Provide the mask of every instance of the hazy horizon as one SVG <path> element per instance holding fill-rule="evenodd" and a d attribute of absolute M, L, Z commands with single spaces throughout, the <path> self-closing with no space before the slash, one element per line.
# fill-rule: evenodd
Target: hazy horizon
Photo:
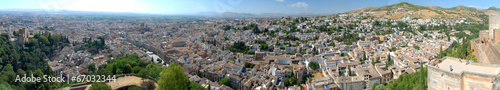
<path fill-rule="evenodd" d="M 445 8 L 449 8 L 461 5 L 468 7 L 474 7 L 480 9 L 486 9 L 490 7 L 500 7 L 500 5 L 495 3 L 500 3 L 500 1 L 486 0 L 479 1 L 457 0 L 441 0 L 437 1 L 433 0 L 383 0 L 379 1 L 363 0 L 354 0 L 344 1 L 330 0 L 326 1 L 322 0 L 321 1 L 305 0 L 181 0 L 106 0 L 17 0 L 13 1 L 0 1 L 0 9 L 41 9 L 51 11 L 69 10 L 72 11 L 85 11 L 108 12 L 117 12 L 136 13 L 151 14 L 174 15 L 190 15 L 204 13 L 222 13 L 226 12 L 245 13 L 255 14 L 270 13 L 295 14 L 305 13 L 314 14 L 329 14 L 342 13 L 347 11 L 359 9 L 367 7 L 377 7 L 395 4 L 402 2 L 407 2 L 413 4 L 424 6 L 437 6 Z"/>

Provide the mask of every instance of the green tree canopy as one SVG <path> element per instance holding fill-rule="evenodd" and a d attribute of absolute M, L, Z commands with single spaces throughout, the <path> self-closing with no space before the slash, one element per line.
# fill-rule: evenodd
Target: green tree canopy
<path fill-rule="evenodd" d="M 315 62 L 311 62 L 308 64 L 311 69 L 315 69 L 315 70 L 319 68 L 319 64 Z"/>
<path fill-rule="evenodd" d="M 42 35 L 42 36 L 39 37 L 39 41 L 43 44 L 48 45 L 50 45 L 50 43 L 48 39 L 46 38 L 48 37 L 46 37 Z"/>
<path fill-rule="evenodd" d="M 149 73 L 147 69 L 143 69 L 139 71 L 138 76 L 142 78 L 143 80 L 148 78 L 150 76 L 148 75 Z"/>
<path fill-rule="evenodd" d="M 127 90 L 142 90 L 140 87 L 136 86 L 131 86 L 133 87 L 128 87 Z"/>
<path fill-rule="evenodd" d="M 87 68 L 89 71 L 90 73 L 90 71 L 94 72 L 96 69 L 95 63 L 90 63 L 92 64 L 89 64 Z"/>
<path fill-rule="evenodd" d="M 193 90 L 204 90 L 206 89 L 197 83 L 195 82 L 190 82 L 190 88 L 188 89 Z"/>
<path fill-rule="evenodd" d="M 183 67 L 178 65 L 174 63 L 170 63 L 168 67 L 160 73 L 159 88 L 161 90 L 188 90 L 189 88 L 190 82 L 186 75 L 182 72 L 184 71 Z"/>
<path fill-rule="evenodd" d="M 228 77 L 224 78 L 219 81 L 219 85 L 225 85 L 231 87 L 232 86 L 231 83 L 230 83 L 228 78 L 226 78 Z"/>
<path fill-rule="evenodd" d="M 90 90 L 112 90 L 110 85 L 109 87 L 106 83 L 102 82 L 95 82 L 91 84 L 93 85 L 90 87 Z"/>

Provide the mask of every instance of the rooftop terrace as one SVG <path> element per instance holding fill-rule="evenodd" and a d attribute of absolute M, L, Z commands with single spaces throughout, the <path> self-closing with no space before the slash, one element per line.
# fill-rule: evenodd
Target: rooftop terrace
<path fill-rule="evenodd" d="M 478 73 L 492 75 L 497 75 L 500 71 L 500 65 L 494 64 L 475 63 L 471 63 L 467 64 L 467 60 L 466 59 L 462 59 L 450 57 L 446 57 L 440 60 L 442 61 L 436 65 L 439 69 L 446 70 L 450 71 L 450 65 L 451 67 L 451 72 L 454 73 L 461 73 L 465 71 L 468 72 Z M 469 61 L 472 62 L 472 60 Z"/>

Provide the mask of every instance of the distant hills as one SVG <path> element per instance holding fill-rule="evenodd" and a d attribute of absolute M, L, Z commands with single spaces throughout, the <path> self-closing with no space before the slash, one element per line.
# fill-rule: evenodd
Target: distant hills
<path fill-rule="evenodd" d="M 250 13 L 230 12 L 219 12 L 211 11 L 194 13 L 176 14 L 172 15 L 162 14 L 154 14 L 142 13 L 122 12 L 114 12 L 94 11 L 84 11 L 66 10 L 62 10 L 42 9 L 27 9 L 17 8 L 13 8 L 11 9 L 0 9 L 0 12 L 25 12 L 29 13 L 46 14 L 68 15 L 126 15 L 124 16 L 130 15 L 134 16 L 141 15 L 145 15 L 166 16 L 191 16 L 195 17 L 199 16 L 218 17 L 228 17 L 232 18 L 239 17 L 273 17 L 294 16 L 314 16 L 327 15 L 331 15 L 333 14 L 327 13 L 318 14 L 308 13 L 262 13 L 258 14 Z"/>
<path fill-rule="evenodd" d="M 500 9 L 499 9 L 495 7 L 491 7 L 487 9 L 478 9 L 473 7 L 459 6 L 454 7 L 450 8 L 444 8 L 436 6 L 423 6 L 412 4 L 405 2 L 401 2 L 401 3 L 390 5 L 379 7 L 367 7 L 362 9 L 354 10 L 346 12 L 347 13 L 371 13 L 370 16 L 375 17 L 382 17 L 392 19 L 396 19 L 406 17 L 411 17 L 415 19 L 426 19 L 439 18 L 443 19 L 464 18 L 468 18 L 476 20 L 486 19 L 487 17 L 487 13 L 493 11 L 500 11 Z"/>
<path fill-rule="evenodd" d="M 223 13 L 215 14 L 211 15 L 213 16 L 220 17 L 275 17 L 292 16 L 316 16 L 323 15 L 321 14 L 304 13 L 292 13 L 288 14 L 284 13 L 263 13 L 259 14 L 245 13 L 226 12 Z M 325 15 L 332 15 L 330 14 L 324 14 Z"/>
<path fill-rule="evenodd" d="M 380 17 L 392 19 L 397 19 L 406 17 L 410 17 L 414 19 L 433 19 L 435 18 L 446 19 L 469 18 L 475 20 L 480 20 L 487 19 L 488 15 L 486 14 L 489 12 L 496 11 L 500 11 L 500 8 L 492 7 L 485 9 L 478 9 L 473 7 L 459 6 L 449 8 L 445 8 L 437 6 L 423 6 L 412 4 L 405 2 L 379 7 L 368 7 L 361 9 L 353 10 L 345 12 L 346 13 L 354 14 L 357 13 L 370 13 L 370 17 Z M 220 17 L 272 17 L 295 16 L 314 16 L 331 15 L 336 13 L 324 13 L 320 14 L 316 13 L 264 13 L 257 14 L 253 13 L 229 12 L 224 12 L 206 11 L 208 12 L 188 13 L 184 14 L 168 15 L 166 16 L 197 16 Z M 97 15 L 95 14 L 104 15 L 164 15 L 162 14 L 148 14 L 138 13 L 116 12 L 108 12 L 86 11 L 58 10 L 31 9 L 0 9 L 0 11 L 10 11 L 33 12 L 37 12 L 43 14 L 69 14 L 92 15 Z"/>

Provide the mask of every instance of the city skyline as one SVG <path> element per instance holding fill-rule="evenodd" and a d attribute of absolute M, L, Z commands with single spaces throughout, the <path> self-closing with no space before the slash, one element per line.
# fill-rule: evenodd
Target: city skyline
<path fill-rule="evenodd" d="M 222 13 L 226 12 L 247 13 L 253 14 L 272 13 L 295 14 L 301 13 L 320 14 L 330 14 L 341 13 L 352 10 L 361 9 L 367 7 L 379 7 L 387 5 L 390 5 L 402 2 L 407 2 L 413 4 L 425 6 L 437 6 L 445 8 L 449 8 L 461 5 L 468 7 L 474 7 L 480 9 L 486 9 L 490 7 L 500 7 L 500 5 L 496 5 L 492 2 L 500 2 L 498 1 L 489 0 L 479 1 L 472 1 L 462 0 L 458 1 L 446 0 L 439 1 L 425 0 L 386 0 L 380 1 L 358 0 L 341 1 L 333 0 L 324 1 L 302 0 L 222 0 L 213 0 L 209 1 L 201 0 L 188 0 L 184 1 L 174 0 L 168 0 L 164 1 L 160 0 L 38 0 L 17 0 L 15 1 L 0 1 L 4 5 L 0 5 L 0 9 L 44 9 L 50 11 L 70 10 L 77 11 L 88 11 L 111 12 L 145 13 L 150 14 L 181 15 L 188 15 L 210 13 Z"/>

